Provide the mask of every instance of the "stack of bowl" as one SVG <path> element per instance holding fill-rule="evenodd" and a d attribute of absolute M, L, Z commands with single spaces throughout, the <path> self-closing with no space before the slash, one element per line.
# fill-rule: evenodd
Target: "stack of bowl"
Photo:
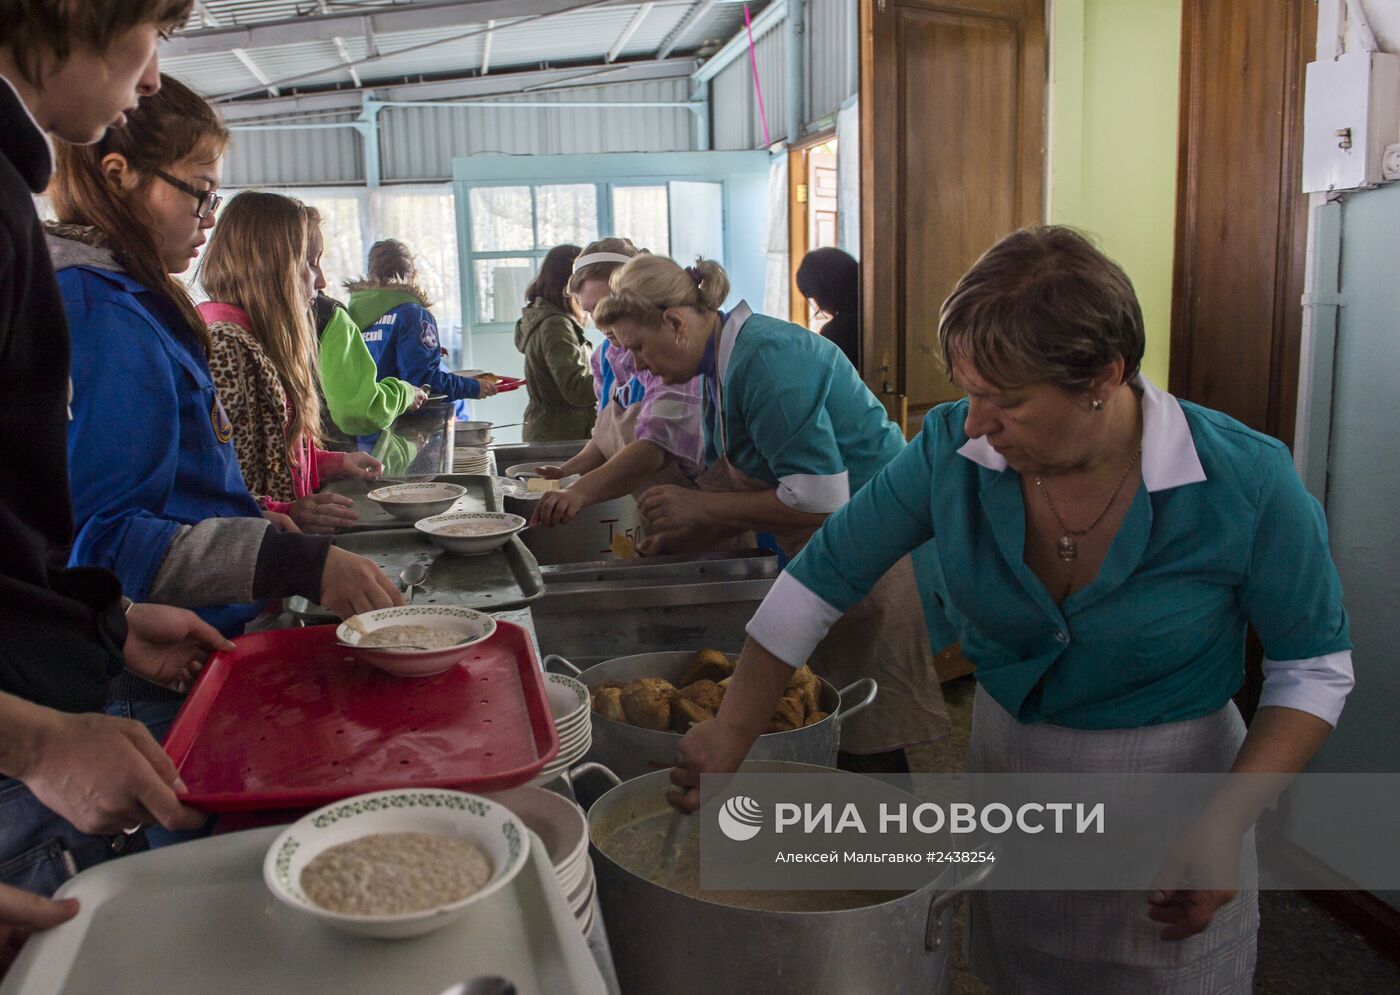
<path fill-rule="evenodd" d="M 546 688 L 560 743 L 559 751 L 530 784 L 545 785 L 559 777 L 585 757 L 592 745 L 592 728 L 589 690 L 581 681 L 563 675 L 545 674 Z"/>
<path fill-rule="evenodd" d="M 496 467 L 494 453 L 487 449 L 471 446 L 459 446 L 454 449 L 453 458 L 453 472 L 457 474 L 484 475 L 494 475 Z"/>
<path fill-rule="evenodd" d="M 594 921 L 596 882 L 589 854 L 589 838 L 587 818 L 579 806 L 563 796 L 539 787 L 525 786 L 487 796 L 507 808 L 540 838 L 546 849 L 557 879 L 584 936 L 591 931 Z"/>

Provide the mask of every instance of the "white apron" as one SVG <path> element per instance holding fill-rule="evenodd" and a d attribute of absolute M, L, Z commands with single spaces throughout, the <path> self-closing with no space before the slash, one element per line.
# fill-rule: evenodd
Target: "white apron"
<path fill-rule="evenodd" d="M 593 440 L 606 459 L 611 459 L 636 440 L 636 428 L 640 413 L 640 402 L 624 408 L 616 400 L 610 400 L 597 417 L 593 431 Z M 631 492 L 633 498 L 638 499 L 649 487 L 670 484 L 691 488 L 695 486 L 680 468 L 674 456 L 666 452 L 664 466 L 654 474 L 640 480 Z"/>
<path fill-rule="evenodd" d="M 983 892 L 972 895 L 970 923 L 972 967 L 995 992 L 1116 995 L 1120 993 L 1249 994 L 1257 956 L 1258 906 L 1257 866 L 1252 832 L 1243 851 L 1239 894 L 1216 912 L 1209 927 L 1201 935 L 1169 943 L 1157 938 L 1165 925 L 1149 919 L 1144 892 L 1082 891 Z M 1233 702 L 1210 715 L 1194 720 L 1123 730 L 1077 730 L 1046 724 L 1021 724 L 978 685 L 975 700 L 969 770 L 975 773 L 1093 772 L 1200 773 L 1228 771 L 1245 736 L 1245 726 Z"/>

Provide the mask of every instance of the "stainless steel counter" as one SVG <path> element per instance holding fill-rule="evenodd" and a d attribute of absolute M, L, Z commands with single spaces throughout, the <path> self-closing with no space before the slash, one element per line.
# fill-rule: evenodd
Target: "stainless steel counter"
<path fill-rule="evenodd" d="M 777 558 L 764 550 L 745 550 L 706 554 L 696 557 L 663 557 L 542 566 L 546 593 L 531 606 L 541 646 L 583 668 L 610 658 L 640 653 L 708 647 L 737 652 L 744 640 L 744 628 L 779 574 Z"/>

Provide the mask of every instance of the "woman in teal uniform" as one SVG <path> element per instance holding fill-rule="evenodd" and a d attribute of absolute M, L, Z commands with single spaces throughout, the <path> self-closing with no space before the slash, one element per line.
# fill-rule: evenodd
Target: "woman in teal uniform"
<path fill-rule="evenodd" d="M 902 435 L 835 345 L 794 325 L 754 313 L 744 302 L 725 315 L 718 310 L 730 291 L 728 277 L 717 262 L 702 260 L 687 269 L 664 257 L 638 256 L 611 277 L 612 294 L 596 307 L 594 322 L 611 331 L 634 356 L 639 371 L 650 371 L 668 383 L 684 383 L 700 375 L 703 381 L 706 470 L 697 480 L 698 489 L 668 485 L 649 488 L 638 503 L 649 524 L 645 553 L 708 548 L 745 530 L 772 532 L 787 555 L 795 555 L 822 523 L 904 448 Z M 878 768 L 905 769 L 899 750 L 942 737 L 949 727 L 909 557 L 893 560 L 858 607 L 802 660 L 839 688 L 868 673 L 876 677 L 881 689 L 874 706 L 842 727 L 842 750 L 855 755 L 891 754 Z"/>
<path fill-rule="evenodd" d="M 1124 272 L 1071 229 L 1048 227 L 1017 232 L 996 245 L 964 276 L 943 307 L 938 335 L 953 379 L 969 397 L 929 412 L 920 435 L 828 522 L 782 575 L 748 627 L 749 640 L 717 720 L 695 728 L 681 743 L 676 804 L 696 807 L 700 773 L 736 770 L 791 672 L 831 625 L 899 559 L 936 536 L 948 604 L 978 681 L 969 767 L 979 772 L 1294 772 L 1302 770 L 1337 720 L 1353 681 L 1347 621 L 1320 505 L 1304 490 L 1285 447 L 1226 416 L 1160 392 L 1138 372 L 1145 341 L 1141 310 Z M 974 904 L 973 933 L 977 968 L 998 991 L 1250 991 L 1258 917 L 1252 848 L 1235 891 L 1191 890 L 1188 874 L 1146 897 L 1130 892 L 992 892 Z M 1246 627 L 1252 625 L 1265 645 L 1265 682 L 1248 735 L 1231 698 L 1242 682 Z M 1230 824 L 1243 844 L 1257 809 Z"/>

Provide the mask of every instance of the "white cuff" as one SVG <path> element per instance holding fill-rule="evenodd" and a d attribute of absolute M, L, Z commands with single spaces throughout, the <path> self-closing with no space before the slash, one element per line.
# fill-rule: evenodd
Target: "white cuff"
<path fill-rule="evenodd" d="M 800 474 L 787 475 L 779 478 L 777 496 L 782 503 L 797 511 L 815 513 L 832 513 L 844 506 L 850 499 L 849 479 L 848 472 L 844 470 L 837 474 L 823 476 Z"/>
<path fill-rule="evenodd" d="M 1343 708 L 1345 700 L 1355 683 L 1351 650 L 1347 650 L 1307 659 L 1282 661 L 1263 659 L 1264 681 L 1258 705 L 1293 708 L 1317 716 L 1335 727 Z"/>
<path fill-rule="evenodd" d="M 816 646 L 843 613 L 811 591 L 785 570 L 777 579 L 746 628 L 748 635 L 784 662 L 795 668 L 806 664 Z"/>

